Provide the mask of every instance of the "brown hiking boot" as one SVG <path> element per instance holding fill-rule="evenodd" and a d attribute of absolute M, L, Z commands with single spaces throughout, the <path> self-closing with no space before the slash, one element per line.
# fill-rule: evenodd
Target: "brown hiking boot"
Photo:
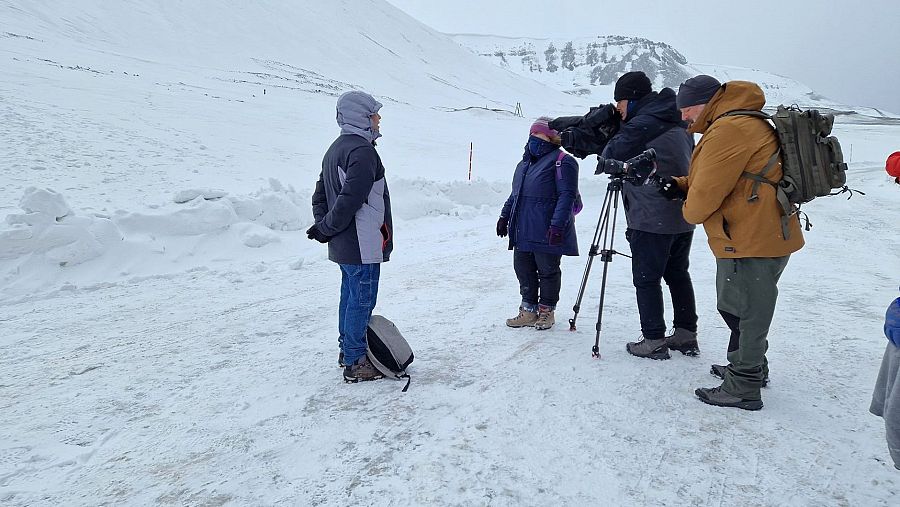
<path fill-rule="evenodd" d="M 517 328 L 529 326 L 534 326 L 538 318 L 538 313 L 526 310 L 520 306 L 518 315 L 516 317 L 506 320 L 506 325 L 513 328 Z"/>
<path fill-rule="evenodd" d="M 367 356 L 363 356 L 353 364 L 346 366 L 343 374 L 345 383 L 356 383 L 362 381 L 368 381 L 380 379 L 385 376 L 373 366 Z"/>
<path fill-rule="evenodd" d="M 540 330 L 545 330 L 549 329 L 554 325 L 555 321 L 554 314 L 554 310 L 549 307 L 542 306 L 540 306 L 537 316 L 537 319 L 534 324 L 535 329 Z"/>

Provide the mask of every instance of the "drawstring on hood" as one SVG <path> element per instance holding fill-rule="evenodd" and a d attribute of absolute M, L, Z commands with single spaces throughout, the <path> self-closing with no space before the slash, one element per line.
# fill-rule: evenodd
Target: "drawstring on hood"
<path fill-rule="evenodd" d="M 336 120 L 343 134 L 353 134 L 361 136 L 371 143 L 381 136 L 380 132 L 373 130 L 371 117 L 379 111 L 383 105 L 367 93 L 360 91 L 350 91 L 343 94 L 338 98 Z"/>

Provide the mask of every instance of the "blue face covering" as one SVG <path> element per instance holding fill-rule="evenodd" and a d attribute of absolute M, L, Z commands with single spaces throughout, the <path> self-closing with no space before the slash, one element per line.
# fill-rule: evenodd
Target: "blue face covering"
<path fill-rule="evenodd" d="M 534 136 L 530 136 L 528 140 L 527 149 L 528 152 L 534 159 L 542 156 L 558 147 L 554 144 L 543 140 Z"/>
<path fill-rule="evenodd" d="M 633 115 L 634 109 L 635 104 L 636 106 L 637 100 L 630 100 L 627 102 L 626 109 L 626 118 L 631 119 Z"/>

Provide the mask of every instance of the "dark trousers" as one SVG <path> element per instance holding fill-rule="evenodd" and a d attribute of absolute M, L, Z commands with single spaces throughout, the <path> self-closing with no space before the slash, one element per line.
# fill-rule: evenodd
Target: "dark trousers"
<path fill-rule="evenodd" d="M 560 267 L 561 255 L 536 252 L 523 252 L 514 248 L 513 261 L 514 269 L 519 282 L 523 306 L 528 305 L 533 306 L 539 304 L 555 308 L 558 301 L 561 284 L 561 272 Z"/>
<path fill-rule="evenodd" d="M 753 258 L 717 259 L 717 307 L 732 332 L 727 355 L 729 363 L 722 386 L 726 393 L 745 399 L 760 400 L 760 386 L 768 369 L 765 355 L 768 347 L 767 335 L 774 315 L 778 293 L 777 284 L 789 260 L 789 256 L 775 258 Z"/>
<path fill-rule="evenodd" d="M 633 282 L 635 287 L 643 337 L 647 339 L 659 339 L 664 337 L 667 328 L 664 316 L 663 296 L 661 286 L 661 279 L 668 285 L 673 305 L 674 327 L 696 332 L 697 328 L 697 318 L 694 291 L 689 273 L 689 255 L 694 231 L 678 234 L 660 234 L 628 229 L 625 235 L 631 245 Z"/>

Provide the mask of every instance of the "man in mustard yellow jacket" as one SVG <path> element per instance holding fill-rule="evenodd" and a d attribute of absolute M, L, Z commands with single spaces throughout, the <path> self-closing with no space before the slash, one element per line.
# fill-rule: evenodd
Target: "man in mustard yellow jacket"
<path fill-rule="evenodd" d="M 693 153 L 688 176 L 662 180 L 661 192 L 671 198 L 684 198 L 683 213 L 687 222 L 704 226 L 710 247 L 717 260 L 717 308 L 731 331 L 727 366 L 713 365 L 711 372 L 724 380 L 720 387 L 700 388 L 694 391 L 701 401 L 714 405 L 754 410 L 762 409 L 760 389 L 767 381 L 768 371 L 765 355 L 768 346 L 767 337 L 777 299 L 777 283 L 792 253 L 798 251 L 804 244 L 799 220 L 792 217 L 783 224 L 781 210 L 773 187 L 743 176 L 745 172 L 760 173 L 780 147 L 773 128 L 766 121 L 750 116 L 722 116 L 729 112 L 739 110 L 761 110 L 766 101 L 760 86 L 750 82 L 734 81 L 721 84 L 714 78 L 702 75 L 687 80 L 679 89 L 677 103 L 683 118 L 690 123 L 689 132 L 703 134 Z M 774 183 L 781 179 L 782 173 L 780 161 L 774 157 L 775 166 L 765 176 Z"/>

